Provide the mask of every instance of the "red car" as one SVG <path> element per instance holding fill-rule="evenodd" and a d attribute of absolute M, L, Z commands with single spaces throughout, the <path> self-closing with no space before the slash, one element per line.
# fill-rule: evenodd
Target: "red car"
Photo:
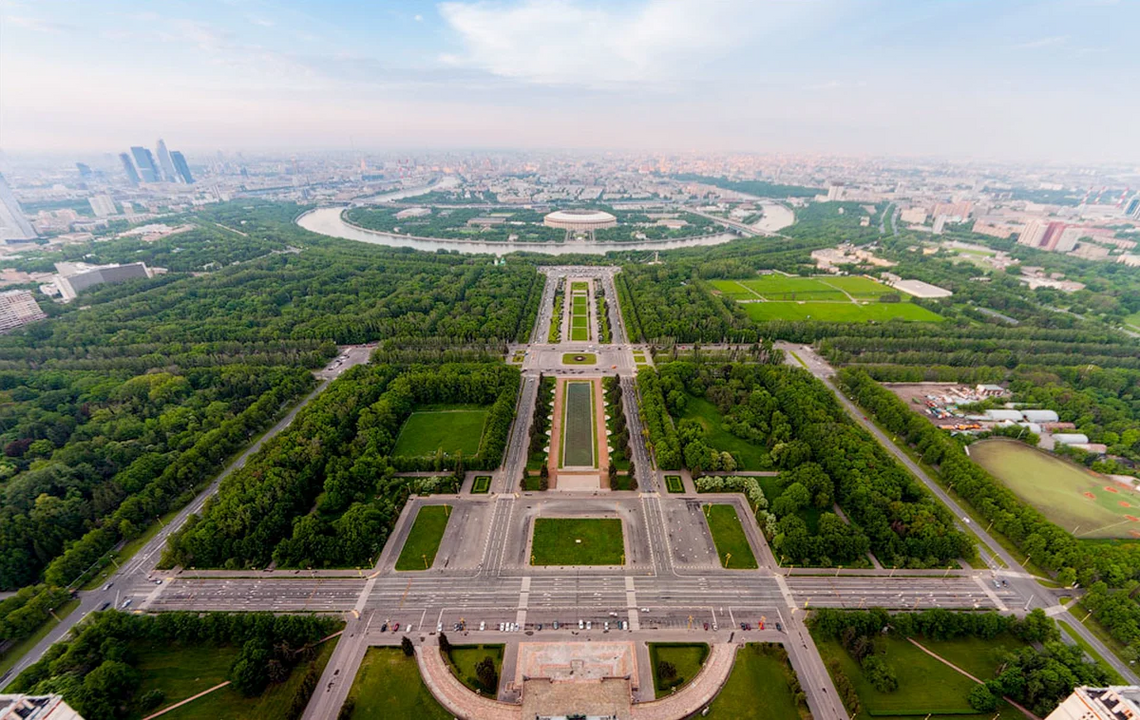
<path fill-rule="evenodd" d="M 393 632 L 397 632 L 399 630 L 400 624 L 397 622 L 392 625 L 392 630 Z"/>

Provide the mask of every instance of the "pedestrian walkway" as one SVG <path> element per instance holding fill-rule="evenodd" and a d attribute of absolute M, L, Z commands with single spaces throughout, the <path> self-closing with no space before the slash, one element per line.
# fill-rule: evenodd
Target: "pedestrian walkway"
<path fill-rule="evenodd" d="M 446 710 L 461 720 L 521 720 L 522 711 L 520 706 L 504 703 L 477 695 L 456 679 L 444 660 L 437 645 L 420 645 L 416 649 L 416 657 L 423 680 L 428 689 Z"/>
<path fill-rule="evenodd" d="M 679 691 L 666 697 L 649 702 L 635 704 L 632 709 L 633 720 L 675 720 L 697 714 L 713 700 L 730 675 L 738 645 L 734 643 L 712 644 L 709 656 L 695 679 Z"/>

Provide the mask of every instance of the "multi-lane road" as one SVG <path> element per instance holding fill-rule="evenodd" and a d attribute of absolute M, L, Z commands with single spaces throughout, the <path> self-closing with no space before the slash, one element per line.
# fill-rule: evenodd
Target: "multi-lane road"
<path fill-rule="evenodd" d="M 1034 607 L 1058 608 L 1055 592 L 1038 584 L 1006 551 L 967 519 L 960 508 L 831 384 L 832 369 L 809 349 L 794 348 L 803 365 L 835 391 L 846 409 L 925 483 L 977 535 L 993 565 L 990 570 L 954 569 L 940 573 L 881 570 L 792 572 L 778 567 L 741 495 L 668 494 L 642 436 L 633 351 L 618 309 L 612 268 L 550 268 L 530 344 L 512 347 L 507 358 L 525 352 L 517 415 L 503 463 L 490 494 L 411 498 L 374 568 L 334 571 L 177 571 L 159 574 L 153 569 L 167 535 L 199 508 L 220 482 L 264 442 L 288 425 L 296 411 L 348 366 L 367 360 L 367 348 L 350 349 L 321 373 L 323 384 L 241 457 L 100 590 L 82 594 L 82 607 L 19 664 L 32 662 L 83 615 L 107 602 L 149 611 L 198 610 L 340 613 L 348 623 L 304 717 L 313 720 L 336 717 L 369 644 L 392 642 L 408 631 L 416 643 L 431 642 L 436 630 L 464 622 L 473 640 L 514 636 L 497 632 L 500 623 L 517 623 L 532 641 L 616 637 L 637 641 L 691 637 L 710 642 L 769 640 L 784 642 L 816 719 L 837 720 L 847 717 L 821 659 L 802 622 L 805 609 L 820 607 L 912 609 L 989 609 L 1021 612 Z M 528 456 L 528 435 L 540 374 L 568 375 L 582 373 L 619 375 L 640 492 L 522 493 L 517 490 Z M 529 565 L 528 541 L 534 518 L 544 515 L 617 517 L 623 520 L 626 564 L 610 568 L 536 567 Z M 559 277 L 591 277 L 607 296 L 614 343 L 547 343 L 555 289 Z M 700 506 L 708 501 L 735 504 L 762 567 L 751 571 L 722 569 Z M 419 572 L 395 572 L 394 563 L 420 506 L 445 503 L 451 506 L 450 520 L 433 567 Z M 585 369 L 561 364 L 562 353 L 597 352 L 600 365 Z M 1116 659 L 1066 614 L 1059 615 L 1108 659 Z M 763 621 L 767 630 L 741 630 L 742 622 L 758 628 Z M 1117 670 L 1134 681 L 1129 669 L 1116 661 Z M 579 621 L 590 621 L 592 630 L 578 630 Z"/>

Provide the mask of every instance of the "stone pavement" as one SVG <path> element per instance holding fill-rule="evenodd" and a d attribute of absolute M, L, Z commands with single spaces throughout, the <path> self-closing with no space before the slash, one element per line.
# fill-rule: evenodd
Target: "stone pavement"
<path fill-rule="evenodd" d="M 446 710 L 461 720 L 522 720 L 522 710 L 520 706 L 501 702 L 480 696 L 470 690 L 455 678 L 443 659 L 437 645 L 419 645 L 416 649 L 416 657 L 422 678 L 432 695 L 443 705 Z"/>
<path fill-rule="evenodd" d="M 635 704 L 632 708 L 632 720 L 678 720 L 698 713 L 713 700 L 729 676 L 734 662 L 738 645 L 734 643 L 712 644 L 710 654 L 701 670 L 695 679 L 678 692 L 658 700 Z"/>

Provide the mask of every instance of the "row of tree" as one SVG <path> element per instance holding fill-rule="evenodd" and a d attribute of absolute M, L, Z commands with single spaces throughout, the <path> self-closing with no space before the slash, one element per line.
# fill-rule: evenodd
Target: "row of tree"
<path fill-rule="evenodd" d="M 1134 542 L 1090 543 L 1077 540 L 1070 533 L 1047 520 L 1040 512 L 1023 502 L 999 481 L 967 457 L 961 445 L 908 408 L 899 398 L 858 369 L 841 370 L 839 377 L 850 396 L 889 430 L 905 440 L 921 455 L 924 462 L 935 467 L 940 482 L 949 485 L 998 531 L 1044 568 L 1055 571 L 1057 580 L 1066 585 L 1078 581 L 1087 588 L 1100 580 L 1112 588 L 1134 588 L 1140 579 L 1140 544 Z M 1140 612 L 1120 613 L 1121 599 L 1110 600 L 1103 593 L 1088 605 L 1103 623 L 1122 643 L 1136 642 L 1135 622 L 1140 621 Z"/>
<path fill-rule="evenodd" d="M 298 414 L 288 430 L 273 438 L 238 472 L 229 477 L 199 515 L 194 515 L 170 540 L 164 559 L 166 564 L 202 567 L 263 567 L 270 562 L 293 567 L 355 566 L 369 563 L 381 549 L 407 497 L 415 489 L 411 480 L 396 475 L 397 467 L 423 469 L 442 457 L 396 458 L 391 455 L 403 424 L 417 406 L 460 403 L 490 405 L 479 456 L 444 458 L 446 467 L 461 475 L 464 469 L 494 468 L 500 464 L 514 412 L 520 377 L 519 369 L 495 362 L 420 366 L 369 365 L 352 368 Z"/>
<path fill-rule="evenodd" d="M 782 495 L 772 500 L 772 509 L 780 518 L 783 536 L 778 532 L 775 542 L 808 562 L 838 561 L 838 557 L 853 559 L 866 552 L 865 535 L 872 550 L 884 564 L 902 567 L 942 567 L 975 552 L 969 537 L 955 528 L 951 514 L 877 442 L 851 420 L 827 387 L 803 370 L 789 366 L 676 362 L 647 373 L 649 396 L 664 405 L 665 420 L 656 421 L 647 409 L 647 426 L 656 448 L 662 438 L 674 437 L 686 460 L 703 459 L 705 444 L 698 426 L 687 424 L 667 436 L 661 433 L 671 425 L 670 411 L 681 413 L 688 397 L 699 396 L 716 405 L 727 431 L 751 443 L 768 449 L 776 467 L 789 472 Z M 826 511 L 834 502 L 841 506 L 854 527 L 848 529 L 839 517 L 829 518 L 819 528 L 827 534 L 823 543 L 812 541 L 799 513 L 810 506 Z M 701 452 L 690 452 L 695 445 Z"/>
<path fill-rule="evenodd" d="M 57 693 L 87 720 L 114 720 L 139 716 L 161 704 L 165 698 L 161 691 L 137 694 L 145 676 L 137 666 L 139 652 L 143 647 L 159 646 L 174 653 L 180 648 L 209 647 L 241 647 L 227 674 L 235 689 L 247 696 L 260 695 L 268 685 L 283 683 L 298 663 L 311 663 L 316 643 L 343 626 L 338 620 L 315 615 L 294 616 L 265 613 L 165 613 L 157 615 L 130 615 L 112 611 L 97 613 L 78 628 L 70 639 L 54 644 L 42 658 L 19 674 L 8 687 L 8 691 L 36 695 Z M 292 704 L 303 709 L 316 684 L 316 676 L 299 688 L 304 700 Z"/>

